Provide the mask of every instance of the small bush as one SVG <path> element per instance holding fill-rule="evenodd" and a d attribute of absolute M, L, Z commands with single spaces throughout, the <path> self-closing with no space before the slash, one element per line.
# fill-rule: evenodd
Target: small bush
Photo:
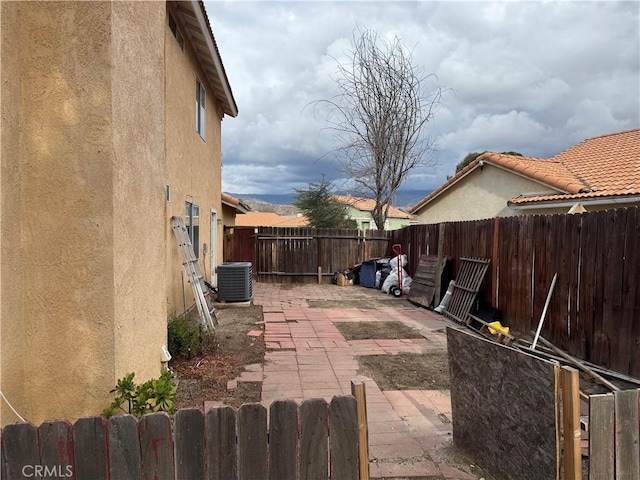
<path fill-rule="evenodd" d="M 188 359 L 200 354 L 202 350 L 203 333 L 202 328 L 198 323 L 183 316 L 173 314 L 169 316 L 168 325 L 168 348 L 170 353 L 173 357 L 178 356 Z"/>
<path fill-rule="evenodd" d="M 112 403 L 107 409 L 103 410 L 103 416 L 110 418 L 120 412 L 129 413 L 139 417 L 145 414 L 163 411 L 173 415 L 176 411 L 175 403 L 177 396 L 177 389 L 173 380 L 175 375 L 168 369 L 163 369 L 161 375 L 158 379 L 152 379 L 137 386 L 133 380 L 135 373 L 129 373 L 119 380 L 115 388 L 109 393 L 116 393 L 116 397 Z"/>

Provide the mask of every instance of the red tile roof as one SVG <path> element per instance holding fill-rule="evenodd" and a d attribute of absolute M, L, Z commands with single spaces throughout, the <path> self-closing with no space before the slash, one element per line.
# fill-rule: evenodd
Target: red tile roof
<path fill-rule="evenodd" d="M 248 212 L 248 213 L 237 215 L 235 221 L 235 226 L 246 226 L 259 227 L 266 226 L 271 227 L 275 226 L 279 227 L 306 226 L 308 225 L 308 219 L 304 216 L 282 216 L 272 212 Z"/>
<path fill-rule="evenodd" d="M 234 197 L 225 193 L 221 193 L 221 199 L 223 204 L 235 209 L 236 210 L 241 213 L 247 213 L 251 208 L 241 200 L 237 199 Z"/>
<path fill-rule="evenodd" d="M 549 159 L 533 158 L 487 152 L 481 155 L 442 185 L 411 208 L 409 212 L 414 213 L 484 163 L 488 163 L 523 175 L 558 191 L 558 195 L 522 196 L 510 200 L 509 204 L 522 204 L 549 201 L 581 199 L 603 197 L 616 197 L 640 194 L 640 128 L 601 136 L 585 140 Z"/>
<path fill-rule="evenodd" d="M 333 195 L 333 197 L 341 203 L 349 205 L 361 211 L 372 212 L 375 206 L 375 199 L 353 197 L 350 195 Z M 395 207 L 391 206 L 390 205 L 388 213 L 388 218 L 410 218 L 409 214 Z"/>

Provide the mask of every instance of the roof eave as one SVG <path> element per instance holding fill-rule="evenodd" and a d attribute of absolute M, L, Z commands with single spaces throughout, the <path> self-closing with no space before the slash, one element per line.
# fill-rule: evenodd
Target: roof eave
<path fill-rule="evenodd" d="M 525 203 L 516 203 L 508 202 L 508 207 L 514 210 L 523 210 L 545 208 L 545 207 L 554 208 L 559 208 L 570 207 L 578 202 L 584 205 L 615 205 L 640 202 L 640 195 L 616 195 L 616 196 L 576 198 L 560 198 L 556 200 L 533 201 Z"/>
<path fill-rule="evenodd" d="M 216 97 L 222 104 L 224 114 L 236 117 L 239 112 L 218 50 L 215 41 L 202 0 L 189 0 L 185 1 L 175 2 L 176 8 L 181 19 L 188 31 L 190 41 L 193 47 L 199 62 Z"/>

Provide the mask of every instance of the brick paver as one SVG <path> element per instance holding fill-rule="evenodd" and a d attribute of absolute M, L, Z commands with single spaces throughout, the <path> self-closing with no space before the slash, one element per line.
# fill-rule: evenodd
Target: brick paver
<path fill-rule="evenodd" d="M 262 369 L 252 366 L 233 382 L 262 377 L 262 402 L 267 408 L 274 400 L 288 398 L 298 401 L 321 397 L 329 401 L 334 395 L 349 394 L 351 390 L 351 379 L 362 379 L 366 386 L 371 468 L 371 478 L 400 478 L 423 477 L 445 480 L 462 479 L 474 480 L 482 477 L 467 473 L 447 464 L 438 450 L 451 439 L 451 405 L 448 391 L 411 390 L 407 391 L 381 391 L 373 380 L 358 374 L 358 355 L 394 355 L 402 352 L 417 353 L 446 349 L 445 326 L 451 323 L 434 312 L 413 306 L 375 290 L 357 286 L 339 287 L 332 285 L 285 285 L 256 283 L 254 287 L 254 303 L 263 306 L 265 327 L 264 336 L 266 347 L 265 361 Z M 421 331 L 425 339 L 344 340 L 335 323 L 354 321 L 370 322 L 383 321 L 399 321 Z M 366 298 L 389 301 L 388 305 L 376 309 L 340 308 L 340 301 Z M 310 308 L 307 300 L 334 300 L 336 308 Z"/>

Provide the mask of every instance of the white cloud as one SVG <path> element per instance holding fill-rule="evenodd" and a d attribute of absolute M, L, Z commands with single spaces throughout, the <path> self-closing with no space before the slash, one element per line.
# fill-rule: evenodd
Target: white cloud
<path fill-rule="evenodd" d="M 640 126 L 640 8 L 637 2 L 419 2 L 204 2 L 239 109 L 238 119 L 228 118 L 223 122 L 224 184 L 227 190 L 238 192 L 286 193 L 319 180 L 323 173 L 331 179 L 340 179 L 331 152 L 333 146 L 329 132 L 323 131 L 322 114 L 315 118 L 312 102 L 335 95 L 336 58 L 344 60 L 355 26 L 374 28 L 382 37 L 398 36 L 413 52 L 414 61 L 424 66 L 426 73 L 437 73 L 441 85 L 449 89 L 429 131 L 437 141 L 436 166 L 417 170 L 407 182 L 407 187 L 435 188 L 447 178 L 467 152 L 487 150 L 515 150 L 527 155 L 549 157 L 589 137 Z"/>

